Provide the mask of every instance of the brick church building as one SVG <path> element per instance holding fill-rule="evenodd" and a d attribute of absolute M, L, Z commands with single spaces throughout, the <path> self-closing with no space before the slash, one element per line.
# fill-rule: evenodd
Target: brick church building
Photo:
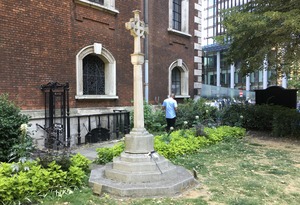
<path fill-rule="evenodd" d="M 200 0 L 53 0 L 49 1 L 29 0 L 0 1 L 0 66 L 1 70 L 0 81 L 0 94 L 7 93 L 10 99 L 22 108 L 22 112 L 31 116 L 32 129 L 37 140 L 43 135 L 45 130 L 38 128 L 46 126 L 45 119 L 49 112 L 49 107 L 53 110 L 67 105 L 67 117 L 71 119 L 69 123 L 69 135 L 73 144 L 77 144 L 78 130 L 81 136 L 86 135 L 83 121 L 78 120 L 80 115 L 91 115 L 109 112 L 116 109 L 127 109 L 132 106 L 133 94 L 133 67 L 130 56 L 133 52 L 133 37 L 125 27 L 125 23 L 133 17 L 133 10 L 141 10 L 141 18 L 149 29 L 149 33 L 143 40 L 142 48 L 145 55 L 143 74 L 145 100 L 152 104 L 160 104 L 171 92 L 175 92 L 178 102 L 185 98 L 193 98 L 200 94 L 201 84 L 201 48 L 200 44 L 201 8 Z M 56 101 L 50 101 L 61 95 L 63 100 L 53 107 Z M 57 93 L 55 89 L 64 89 Z M 59 114 L 65 115 L 65 110 Z"/>

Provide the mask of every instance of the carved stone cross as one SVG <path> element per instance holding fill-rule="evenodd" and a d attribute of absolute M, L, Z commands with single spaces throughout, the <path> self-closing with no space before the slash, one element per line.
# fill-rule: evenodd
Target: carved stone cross
<path fill-rule="evenodd" d="M 131 62 L 133 65 L 133 85 L 134 89 L 133 93 L 134 107 L 134 126 L 130 133 L 125 136 L 125 153 L 145 154 L 154 151 L 153 145 L 154 143 L 153 139 L 153 135 L 149 134 L 146 130 L 144 126 L 143 90 L 143 81 L 142 71 L 144 60 L 144 55 L 141 50 L 141 38 L 145 37 L 148 32 L 148 30 L 145 26 L 144 22 L 140 20 L 139 15 L 140 11 L 136 10 L 132 12 L 134 13 L 134 18 L 131 18 L 129 22 L 125 23 L 126 29 L 130 31 L 131 34 L 134 38 L 134 52 L 131 56 Z"/>
<path fill-rule="evenodd" d="M 139 15 L 140 11 L 139 10 L 135 10 L 134 12 L 133 10 L 134 16 L 134 18 L 131 18 L 129 22 L 125 23 L 125 26 L 127 30 L 130 30 L 132 36 L 134 36 L 134 53 L 141 53 L 141 43 L 140 39 L 145 37 L 145 34 L 148 34 L 148 28 L 146 27 L 144 22 L 140 20 Z"/>

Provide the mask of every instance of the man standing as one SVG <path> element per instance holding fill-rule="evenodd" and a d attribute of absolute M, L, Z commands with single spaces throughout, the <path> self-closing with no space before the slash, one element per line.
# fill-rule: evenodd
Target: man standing
<path fill-rule="evenodd" d="M 176 117 L 177 105 L 177 101 L 173 98 L 175 98 L 175 94 L 173 92 L 168 98 L 164 100 L 162 106 L 163 106 L 162 109 L 165 110 L 166 113 L 165 114 L 166 116 L 167 128 L 166 127 L 167 133 L 170 129 L 170 127 L 175 127 Z"/>

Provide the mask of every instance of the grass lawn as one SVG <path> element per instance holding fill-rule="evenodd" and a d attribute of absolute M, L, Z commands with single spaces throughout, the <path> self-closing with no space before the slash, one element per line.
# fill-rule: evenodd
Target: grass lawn
<path fill-rule="evenodd" d="M 276 139 L 268 137 L 253 136 L 253 133 L 248 133 L 247 137 L 243 139 L 224 142 L 202 149 L 197 154 L 176 158 L 173 163 L 181 165 L 190 170 L 195 169 L 198 174 L 199 186 L 191 189 L 178 196 L 170 198 L 137 199 L 119 198 L 105 194 L 100 197 L 92 194 L 91 189 L 87 187 L 83 189 L 74 191 L 74 193 L 68 195 L 64 194 L 60 197 L 54 197 L 48 196 L 43 204 L 48 205 L 90 205 L 101 204 L 118 205 L 122 204 L 127 205 L 150 205 L 155 204 L 172 205 L 197 205 L 219 205 L 223 204 L 228 205 L 300 205 L 300 141 Z"/>

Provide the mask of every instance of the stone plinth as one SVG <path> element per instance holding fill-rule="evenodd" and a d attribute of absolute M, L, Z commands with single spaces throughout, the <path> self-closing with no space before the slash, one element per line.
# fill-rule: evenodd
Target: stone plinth
<path fill-rule="evenodd" d="M 99 187 L 101 187 L 101 191 L 107 193 L 123 197 L 144 197 L 167 196 L 173 196 L 180 193 L 189 188 L 197 183 L 192 174 L 181 166 L 175 166 L 163 157 L 156 154 L 157 158 L 153 158 L 147 154 L 130 154 L 123 152 L 120 157 L 114 159 L 112 163 L 107 164 L 103 167 L 96 168 L 92 170 L 89 182 L 90 186 L 93 187 L 94 193 L 100 194 L 99 191 Z"/>
<path fill-rule="evenodd" d="M 125 136 L 125 152 L 127 153 L 142 154 L 146 154 L 153 151 L 154 149 L 153 144 L 154 146 L 154 140 L 153 135 L 148 133 L 145 128 L 133 128 L 131 132 Z"/>

